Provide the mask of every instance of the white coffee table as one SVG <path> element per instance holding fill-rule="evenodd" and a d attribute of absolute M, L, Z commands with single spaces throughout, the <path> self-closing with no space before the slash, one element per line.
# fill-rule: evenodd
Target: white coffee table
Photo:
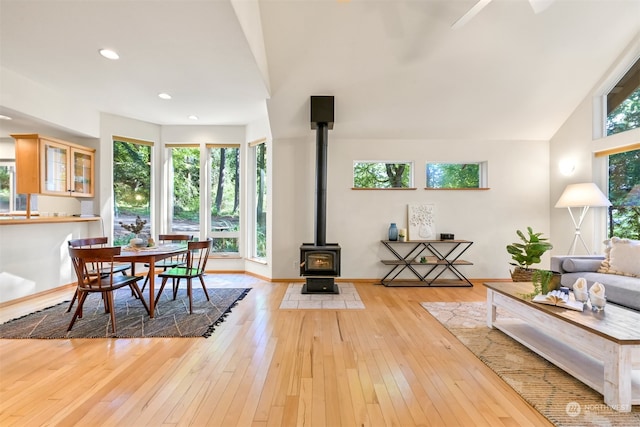
<path fill-rule="evenodd" d="M 583 312 L 533 302 L 523 299 L 521 295 L 532 292 L 533 283 L 489 282 L 484 284 L 487 288 L 487 326 L 500 330 L 603 395 L 605 403 L 616 411 L 630 412 L 632 405 L 640 405 L 640 312 L 609 304 L 599 313 L 593 313 L 588 305 Z M 508 318 L 496 317 L 497 307 L 508 311 Z"/>

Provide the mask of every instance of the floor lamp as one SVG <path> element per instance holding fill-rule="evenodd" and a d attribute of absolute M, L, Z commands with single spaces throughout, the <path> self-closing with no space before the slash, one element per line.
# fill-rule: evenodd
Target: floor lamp
<path fill-rule="evenodd" d="M 574 254 L 578 240 L 582 243 L 588 255 L 590 251 L 583 239 L 580 230 L 586 214 L 590 207 L 604 207 L 611 206 L 611 203 L 598 187 L 593 183 L 581 183 L 577 184 L 571 184 L 567 186 L 555 206 L 557 208 L 567 208 L 575 227 L 575 232 L 573 240 L 568 253 Z M 572 208 L 580 208 L 580 215 L 577 221 Z"/>

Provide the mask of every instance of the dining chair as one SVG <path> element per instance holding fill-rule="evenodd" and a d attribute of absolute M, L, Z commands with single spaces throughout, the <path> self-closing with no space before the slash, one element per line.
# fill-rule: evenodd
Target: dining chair
<path fill-rule="evenodd" d="M 157 276 L 162 278 L 161 286 L 156 296 L 155 303 L 157 304 L 160 297 L 169 278 L 173 279 L 173 300 L 177 298 L 178 286 L 180 279 L 186 279 L 187 283 L 187 292 L 189 300 L 189 306 L 190 314 L 193 314 L 192 305 L 192 280 L 198 278 L 201 284 L 207 299 L 210 300 L 204 281 L 203 277 L 213 241 L 211 237 L 201 241 L 188 241 L 188 245 L 186 265 L 178 266 L 168 269 Z"/>
<path fill-rule="evenodd" d="M 155 268 L 161 268 L 164 272 L 168 269 L 186 264 L 186 253 L 181 253 L 159 261 L 155 263 Z M 160 234 L 158 237 L 158 245 L 164 245 L 174 243 L 185 243 L 193 239 L 193 235 L 179 234 Z M 149 279 L 149 274 L 155 274 L 155 271 L 149 271 L 141 288 L 144 292 Z M 145 264 L 145 267 L 149 268 L 150 264 Z"/>
<path fill-rule="evenodd" d="M 90 238 L 83 238 L 73 239 L 68 241 L 68 247 L 79 248 L 98 248 L 105 247 L 108 242 L 108 237 L 92 237 Z M 113 271 L 125 274 L 127 270 L 131 268 L 130 264 L 126 263 L 118 263 L 113 266 Z M 77 287 L 76 289 L 69 306 L 66 312 L 70 312 L 77 298 L 78 294 Z M 93 275 L 96 275 L 98 270 L 93 265 L 89 272 Z"/>
<path fill-rule="evenodd" d="M 114 257 L 120 254 L 122 247 L 82 248 L 69 247 L 69 252 L 77 277 L 77 283 L 78 305 L 67 330 L 70 331 L 78 317 L 82 318 L 83 305 L 89 293 L 101 293 L 104 300 L 105 312 L 110 313 L 113 333 L 116 333 L 116 327 L 115 310 L 113 298 L 113 291 L 128 286 L 141 302 L 149 314 L 149 308 L 136 282 L 143 278 L 139 276 L 118 275 L 115 269 L 118 264 Z"/>

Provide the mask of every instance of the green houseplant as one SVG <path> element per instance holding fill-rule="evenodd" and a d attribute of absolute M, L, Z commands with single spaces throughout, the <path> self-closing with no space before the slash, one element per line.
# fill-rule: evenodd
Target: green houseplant
<path fill-rule="evenodd" d="M 521 230 L 517 230 L 517 234 L 521 241 L 510 244 L 506 246 L 507 252 L 511 255 L 513 262 L 509 263 L 515 267 L 511 274 L 513 282 L 532 281 L 532 275 L 535 270 L 530 267 L 541 262 L 541 256 L 547 251 L 553 248 L 552 244 L 548 242 L 548 239 L 541 237 L 543 233 L 534 233 L 531 227 L 527 227 L 527 236 Z"/>

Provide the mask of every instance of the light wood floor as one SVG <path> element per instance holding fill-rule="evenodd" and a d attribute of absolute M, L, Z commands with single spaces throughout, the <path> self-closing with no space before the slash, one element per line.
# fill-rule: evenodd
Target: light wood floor
<path fill-rule="evenodd" d="M 485 288 L 479 284 L 472 288 L 388 288 L 368 283 L 355 284 L 367 309 L 361 310 L 278 310 L 287 283 L 269 283 L 244 275 L 208 275 L 208 279 L 217 286 L 254 288 L 209 338 L 167 339 L 0 340 L 0 426 L 34 426 L 45 425 L 78 426 L 110 425 L 125 426 L 490 426 L 546 426 L 551 425 L 460 343 L 418 304 L 423 301 L 477 301 L 485 299 Z M 3 308 L 0 312 L 0 322 L 70 296 L 70 289 L 33 301 Z"/>

